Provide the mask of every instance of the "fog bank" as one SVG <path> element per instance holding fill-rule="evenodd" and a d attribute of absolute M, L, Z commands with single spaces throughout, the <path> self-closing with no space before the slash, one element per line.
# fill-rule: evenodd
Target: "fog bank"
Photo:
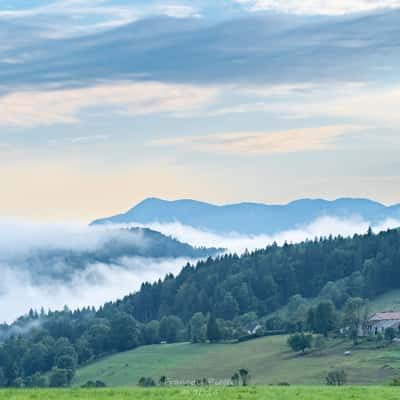
<path fill-rule="evenodd" d="M 372 226 L 370 222 L 362 220 L 356 217 L 349 219 L 341 219 L 330 217 L 322 217 L 308 225 L 279 233 L 275 235 L 261 235 L 251 236 L 238 234 L 234 232 L 223 236 L 209 231 L 199 230 L 190 226 L 183 225 L 179 222 L 168 224 L 161 224 L 157 222 L 146 224 L 134 224 L 134 226 L 148 227 L 164 234 L 175 238 L 180 241 L 185 242 L 194 246 L 200 246 L 224 248 L 231 252 L 242 254 L 246 249 L 250 251 L 266 247 L 266 246 L 275 242 L 280 246 L 286 242 L 291 243 L 297 243 L 309 239 L 313 239 L 317 237 L 327 237 L 330 235 L 336 236 L 341 235 L 346 237 L 366 233 L 371 225 L 375 233 L 385 230 L 400 227 L 400 221 L 393 219 L 389 219 L 377 225 Z"/>
<path fill-rule="evenodd" d="M 109 263 L 91 262 L 90 259 L 78 268 L 72 261 L 75 255 L 83 251 L 100 251 L 109 240 L 124 240 L 126 232 L 120 230 L 121 226 L 102 226 L 90 227 L 75 223 L 35 223 L 19 220 L 0 220 L 0 270 L 1 274 L 0 289 L 0 323 L 4 321 L 10 322 L 30 309 L 61 309 L 66 305 L 72 309 L 87 306 L 99 306 L 108 301 L 120 298 L 139 289 L 141 284 L 146 281 L 153 282 L 169 273 L 177 274 L 187 262 L 195 263 L 197 260 L 184 257 L 175 258 L 121 257 Z M 223 248 L 230 252 L 241 254 L 247 249 L 252 250 L 265 247 L 274 242 L 281 244 L 285 242 L 294 243 L 310 239 L 332 235 L 350 236 L 356 233 L 361 234 L 366 233 L 371 223 L 355 218 L 348 220 L 342 220 L 335 218 L 325 217 L 315 221 L 309 225 L 274 235 L 246 236 L 233 233 L 223 236 L 177 223 L 165 224 L 153 223 L 145 225 L 135 224 L 134 226 L 147 227 L 197 247 L 201 246 Z M 72 257 L 64 257 L 59 263 L 53 263 L 53 258 L 46 264 L 48 250 L 67 252 Z M 388 220 L 372 227 L 375 232 L 400 226 L 400 221 Z M 134 242 L 135 246 L 145 246 L 142 234 L 129 236 L 130 243 Z"/>

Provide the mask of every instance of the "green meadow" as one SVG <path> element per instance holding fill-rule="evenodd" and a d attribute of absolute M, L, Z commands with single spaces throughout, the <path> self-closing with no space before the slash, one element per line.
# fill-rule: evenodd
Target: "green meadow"
<path fill-rule="evenodd" d="M 206 378 L 220 381 L 229 380 L 233 373 L 240 368 L 246 368 L 251 373 L 251 385 L 274 385 L 287 382 L 291 385 L 324 385 L 327 372 L 336 369 L 344 369 L 347 375 L 349 385 L 376 385 L 387 384 L 395 377 L 400 376 L 400 345 L 394 343 L 384 347 L 374 342 L 366 342 L 354 348 L 351 342 L 342 340 L 329 340 L 325 349 L 321 352 L 314 352 L 304 355 L 294 354 L 286 345 L 287 336 L 273 336 L 236 344 L 191 344 L 187 343 L 147 346 L 107 357 L 78 369 L 73 384 L 79 386 L 90 380 L 101 380 L 109 386 L 121 387 L 136 386 L 141 376 L 151 377 L 157 382 L 161 376 L 166 376 L 169 380 L 186 383 L 196 379 Z M 348 350 L 353 351 L 350 357 L 343 353 Z"/>
<path fill-rule="evenodd" d="M 143 389 L 135 388 L 97 389 L 79 389 L 17 390 L 0 390 L 0 400 L 111 400 L 185 400 L 198 399 L 221 400 L 335 400 L 398 400 L 400 395 L 400 389 L 389 387 L 291 387 L 258 387 L 254 386 L 245 388 L 220 388 L 216 387 L 204 388 L 191 387 Z"/>

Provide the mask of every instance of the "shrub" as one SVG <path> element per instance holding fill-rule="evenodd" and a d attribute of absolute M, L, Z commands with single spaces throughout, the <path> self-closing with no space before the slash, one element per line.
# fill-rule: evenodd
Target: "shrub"
<path fill-rule="evenodd" d="M 396 377 L 398 378 L 394 378 L 390 383 L 390 386 L 400 386 L 400 377 Z"/>
<path fill-rule="evenodd" d="M 239 386 L 240 378 L 239 374 L 240 373 L 236 372 L 232 375 L 231 379 L 232 385 L 235 386 Z"/>
<path fill-rule="evenodd" d="M 394 328 L 390 327 L 385 330 L 385 339 L 391 342 L 395 339 L 396 335 L 396 332 Z"/>
<path fill-rule="evenodd" d="M 161 386 L 165 386 L 168 382 L 168 380 L 166 376 L 161 376 L 159 380 L 159 385 Z"/>
<path fill-rule="evenodd" d="M 152 377 L 141 377 L 138 383 L 139 386 L 142 387 L 152 387 L 156 386 L 156 384 Z"/>
<path fill-rule="evenodd" d="M 344 370 L 336 370 L 328 373 L 326 380 L 327 385 L 336 386 L 341 386 L 345 384 L 347 379 L 346 374 Z"/>
<path fill-rule="evenodd" d="M 70 371 L 63 369 L 57 368 L 53 368 L 50 374 L 49 379 L 49 386 L 52 387 L 66 387 L 69 385 L 70 381 Z"/>
<path fill-rule="evenodd" d="M 107 386 L 103 381 L 97 380 L 95 382 L 90 380 L 85 383 L 85 384 L 80 387 L 85 388 L 102 388 Z"/>

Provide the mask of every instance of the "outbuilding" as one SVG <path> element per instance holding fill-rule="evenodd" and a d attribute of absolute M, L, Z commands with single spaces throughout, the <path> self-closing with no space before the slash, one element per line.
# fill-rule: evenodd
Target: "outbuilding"
<path fill-rule="evenodd" d="M 400 324 L 400 312 L 382 312 L 380 313 L 376 313 L 371 316 L 368 321 L 367 326 L 368 333 L 374 335 L 379 334 L 383 334 L 387 328 L 393 328 L 398 331 Z"/>

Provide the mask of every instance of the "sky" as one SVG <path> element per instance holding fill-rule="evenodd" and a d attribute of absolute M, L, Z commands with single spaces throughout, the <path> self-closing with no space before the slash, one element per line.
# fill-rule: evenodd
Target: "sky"
<path fill-rule="evenodd" d="M 146 197 L 159 197 L 168 199 L 191 198 L 220 204 L 245 201 L 284 203 L 299 198 L 367 197 L 388 204 L 400 203 L 400 134 L 400 23 L 400 0 L 196 0 L 192 1 L 64 0 L 1 0 L 0 8 L 0 217 L 88 221 L 127 210 Z"/>

